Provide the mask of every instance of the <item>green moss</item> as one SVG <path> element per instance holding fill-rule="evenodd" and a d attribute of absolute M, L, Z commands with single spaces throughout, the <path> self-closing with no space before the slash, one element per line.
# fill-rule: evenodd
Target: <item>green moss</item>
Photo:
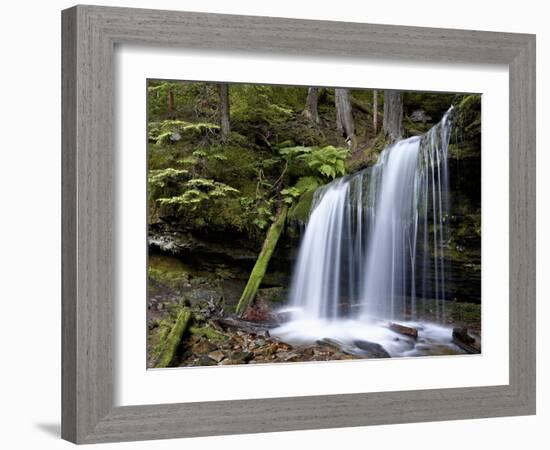
<path fill-rule="evenodd" d="M 315 190 L 310 190 L 305 192 L 293 206 L 289 209 L 288 214 L 288 220 L 295 221 L 301 223 L 306 223 L 309 217 L 311 206 L 313 199 Z"/>
<path fill-rule="evenodd" d="M 203 326 L 190 326 L 190 334 L 195 336 L 204 337 L 211 341 L 217 342 L 221 342 L 226 340 L 226 336 L 222 333 L 219 332 L 207 324 Z"/>
<path fill-rule="evenodd" d="M 281 208 L 270 228 L 265 239 L 262 249 L 251 273 L 248 281 L 242 294 L 236 309 L 237 314 L 241 314 L 245 312 L 248 307 L 253 301 L 264 276 L 271 257 L 284 227 L 288 211 L 288 207 L 284 204 Z"/>
<path fill-rule="evenodd" d="M 471 94 L 458 97 L 455 109 L 455 116 L 454 120 L 455 124 L 453 128 L 449 148 L 449 156 L 454 159 L 479 158 L 481 150 L 481 96 L 477 94 Z"/>
<path fill-rule="evenodd" d="M 175 322 L 169 333 L 164 340 L 161 340 L 162 346 L 162 350 L 160 351 L 160 355 L 155 365 L 156 368 L 162 368 L 169 367 L 175 356 L 177 349 L 186 330 L 191 320 L 192 316 L 191 310 L 188 308 L 182 308 L 179 313 Z"/>

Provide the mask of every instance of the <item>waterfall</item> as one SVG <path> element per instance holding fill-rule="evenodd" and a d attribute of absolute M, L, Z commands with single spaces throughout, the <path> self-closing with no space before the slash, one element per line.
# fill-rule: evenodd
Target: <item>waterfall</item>
<path fill-rule="evenodd" d="M 448 237 L 447 222 L 449 206 L 447 156 L 451 125 L 451 108 L 439 123 L 424 135 L 398 141 L 383 150 L 376 164 L 357 173 L 336 180 L 316 191 L 294 270 L 289 295 L 294 320 L 319 320 L 333 322 L 341 319 L 370 320 L 415 320 L 420 303 L 429 300 L 433 306 L 434 321 L 441 321 L 444 317 L 446 268 L 444 257 L 444 250 Z"/>

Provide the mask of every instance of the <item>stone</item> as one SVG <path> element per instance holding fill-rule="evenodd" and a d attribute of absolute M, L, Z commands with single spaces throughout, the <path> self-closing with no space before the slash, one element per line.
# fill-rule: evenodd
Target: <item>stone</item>
<path fill-rule="evenodd" d="M 172 132 L 170 136 L 170 140 L 173 142 L 177 142 L 177 141 L 181 140 L 181 134 L 177 132 Z"/>
<path fill-rule="evenodd" d="M 202 339 L 192 347 L 192 350 L 194 354 L 199 356 L 202 355 L 207 354 L 215 350 L 216 346 L 210 342 L 206 339 Z"/>
<path fill-rule="evenodd" d="M 210 366 L 217 365 L 217 362 L 205 355 L 198 359 L 197 365 L 202 366 Z"/>
<path fill-rule="evenodd" d="M 243 364 L 249 362 L 254 356 L 254 354 L 250 352 L 246 352 L 242 351 L 243 352 L 236 351 L 238 352 L 233 352 L 230 357 L 230 358 L 234 363 L 239 364 Z"/>
<path fill-rule="evenodd" d="M 301 355 L 295 352 L 280 352 L 282 353 L 277 353 L 277 358 L 282 361 L 287 362 L 294 361 L 298 361 L 302 358 L 300 358 Z"/>
<path fill-rule="evenodd" d="M 390 355 L 380 344 L 368 341 L 361 340 L 357 340 L 353 342 L 355 346 L 364 352 L 366 352 L 370 358 L 390 358 Z"/>
<path fill-rule="evenodd" d="M 409 336 L 415 339 L 418 337 L 418 330 L 415 328 L 392 322 L 390 322 L 388 326 L 389 326 L 390 330 L 394 331 L 394 332 Z"/>
<path fill-rule="evenodd" d="M 413 111 L 411 115 L 410 116 L 410 120 L 414 122 L 420 122 L 425 123 L 430 121 L 433 119 L 423 110 L 419 109 L 414 111 Z"/>
<path fill-rule="evenodd" d="M 222 351 L 220 351 L 219 349 L 208 354 L 208 357 L 219 363 L 220 362 L 227 357 L 226 356 Z"/>

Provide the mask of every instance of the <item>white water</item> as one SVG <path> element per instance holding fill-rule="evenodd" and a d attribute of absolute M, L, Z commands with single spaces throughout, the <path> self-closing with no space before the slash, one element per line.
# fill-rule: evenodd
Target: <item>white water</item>
<path fill-rule="evenodd" d="M 274 334 L 289 341 L 308 342 L 328 337 L 348 342 L 359 339 L 381 343 L 392 356 L 423 354 L 425 343 L 451 345 L 451 331 L 447 327 L 417 320 L 418 309 L 425 317 L 427 297 L 429 298 L 433 322 L 443 322 L 445 315 L 445 287 L 446 269 L 442 252 L 448 238 L 446 222 L 448 215 L 448 186 L 447 153 L 451 125 L 448 112 L 439 124 L 433 127 L 426 135 L 398 141 L 384 150 L 375 165 L 351 176 L 338 179 L 316 191 L 294 271 L 289 298 L 290 322 L 274 330 Z M 387 328 L 388 320 L 419 327 L 420 349 L 403 339 Z"/>

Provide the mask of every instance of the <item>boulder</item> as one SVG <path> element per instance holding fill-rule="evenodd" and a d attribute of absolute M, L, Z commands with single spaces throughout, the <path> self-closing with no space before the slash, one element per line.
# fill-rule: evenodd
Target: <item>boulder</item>
<path fill-rule="evenodd" d="M 419 109 L 414 111 L 413 111 L 411 115 L 410 116 L 410 120 L 414 122 L 420 122 L 424 123 L 429 122 L 433 119 L 423 110 Z"/>
<path fill-rule="evenodd" d="M 391 330 L 397 333 L 412 337 L 412 338 L 416 339 L 418 336 L 418 330 L 415 328 L 406 326 L 401 324 L 390 322 L 388 326 L 389 326 L 390 330 Z"/>
<path fill-rule="evenodd" d="M 366 352 L 369 358 L 390 358 L 391 356 L 380 344 L 368 341 L 360 340 L 355 340 L 354 345 L 364 352 Z"/>

